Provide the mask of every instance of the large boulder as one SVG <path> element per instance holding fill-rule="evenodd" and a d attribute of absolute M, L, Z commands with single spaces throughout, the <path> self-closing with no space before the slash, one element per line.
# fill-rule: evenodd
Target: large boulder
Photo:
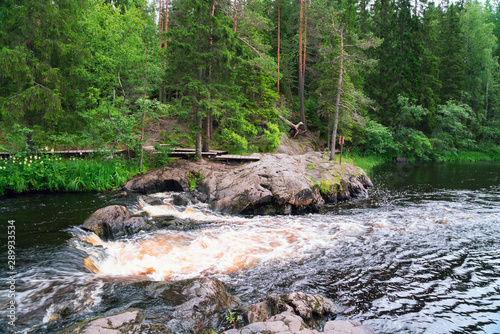
<path fill-rule="evenodd" d="M 224 332 L 224 334 L 254 334 L 261 333 L 288 334 L 292 333 L 303 334 L 375 334 L 370 328 L 357 322 L 346 320 L 328 320 L 335 317 L 338 312 L 336 307 L 332 301 L 319 295 L 312 295 L 299 292 L 277 295 L 270 295 L 262 302 L 252 305 L 245 315 L 248 325 L 238 329 L 232 329 Z M 324 323 L 323 330 L 319 332 L 318 328 Z"/>
<path fill-rule="evenodd" d="M 173 314 L 173 319 L 168 322 L 168 326 L 174 333 L 183 333 L 202 332 L 208 328 L 217 328 L 223 320 L 226 311 L 232 309 L 240 303 L 238 299 L 227 292 L 222 282 L 213 278 L 204 278 L 194 281 L 183 290 L 182 294 L 186 301 L 175 307 Z"/>
<path fill-rule="evenodd" d="M 294 292 L 287 294 L 274 294 L 270 295 L 262 302 L 252 305 L 245 315 L 249 323 L 260 322 L 264 322 L 276 315 L 285 312 L 289 312 L 298 316 L 310 327 L 316 327 L 325 318 L 334 316 L 338 312 L 337 308 L 332 301 L 319 295 L 312 295 L 299 292 Z"/>
<path fill-rule="evenodd" d="M 166 334 L 173 333 L 178 334 L 207 333 L 220 327 L 223 322 L 228 311 L 240 305 L 239 299 L 229 294 L 221 281 L 214 278 L 202 278 L 180 281 L 138 281 L 118 288 L 125 289 L 134 297 L 126 301 L 132 303 L 133 307 L 97 318 L 87 319 L 60 332 L 62 334 L 126 333 L 135 334 L 151 333 Z"/>
<path fill-rule="evenodd" d="M 318 212 L 326 202 L 334 202 L 351 198 L 367 196 L 367 190 L 372 184 L 362 169 L 346 164 L 333 163 L 324 158 L 320 152 L 309 152 L 299 155 L 277 154 L 261 154 L 260 161 L 239 165 L 227 165 L 202 160 L 198 162 L 182 160 L 149 173 L 131 179 L 125 186 L 126 190 L 144 193 L 163 191 L 195 190 L 202 195 L 215 211 L 234 214 L 291 214 L 313 212 Z"/>
<path fill-rule="evenodd" d="M 140 230 L 146 223 L 145 219 L 142 217 L 131 217 L 129 211 L 125 206 L 117 205 L 112 205 L 100 209 L 94 212 L 90 217 L 86 219 L 82 226 L 82 228 L 93 232 L 101 238 L 105 240 L 115 238 L 120 236 L 134 233 Z"/>

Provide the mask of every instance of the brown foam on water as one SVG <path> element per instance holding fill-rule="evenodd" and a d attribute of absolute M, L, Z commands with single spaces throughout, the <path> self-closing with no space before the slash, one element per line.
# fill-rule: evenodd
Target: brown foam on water
<path fill-rule="evenodd" d="M 258 265 L 269 263 L 280 263 L 285 264 L 297 261 L 316 253 L 319 249 L 334 248 L 340 238 L 357 238 L 370 232 L 373 228 L 377 229 L 392 230 L 394 226 L 388 221 L 382 220 L 366 223 L 333 216 L 322 216 L 321 220 L 313 217 L 262 217 L 250 218 L 223 216 L 197 208 L 189 207 L 183 211 L 177 210 L 174 206 L 167 204 L 153 206 L 142 203 L 140 212 L 146 212 L 150 217 L 167 216 L 174 216 L 196 222 L 208 222 L 213 223 L 197 230 L 185 231 L 163 230 L 138 234 L 129 239 L 105 242 L 94 236 L 79 236 L 104 251 L 104 256 L 90 256 L 84 265 L 94 272 L 105 275 L 139 276 L 147 275 L 150 279 L 159 280 L 183 279 L 207 275 L 234 273 Z M 90 254 L 94 250 L 85 250 Z"/>
<path fill-rule="evenodd" d="M 201 230 L 189 231 L 176 231 L 164 230 L 149 234 L 144 234 L 128 240 L 101 242 L 107 255 L 103 260 L 86 261 L 85 266 L 96 273 L 102 274 L 127 275 L 148 275 L 151 279 L 158 280 L 180 279 L 201 276 L 207 274 L 230 274 L 269 261 L 278 261 L 287 262 L 300 260 L 314 249 L 331 246 L 337 232 L 329 230 L 328 225 L 312 224 L 306 222 L 284 223 L 275 218 L 262 220 L 248 220 L 243 224 L 227 224 Z"/>

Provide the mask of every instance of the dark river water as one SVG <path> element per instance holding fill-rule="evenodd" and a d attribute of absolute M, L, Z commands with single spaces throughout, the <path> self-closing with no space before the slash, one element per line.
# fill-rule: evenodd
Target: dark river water
<path fill-rule="evenodd" d="M 0 333 L 54 333 L 81 320 L 134 307 L 147 308 L 154 314 L 155 308 L 166 307 L 148 299 L 131 282 L 150 280 L 182 280 L 204 276 L 216 277 L 223 281 L 231 293 L 250 303 L 261 301 L 267 294 L 299 291 L 323 295 L 333 300 L 342 310 L 336 319 L 353 319 L 369 326 L 377 333 L 500 333 L 500 163 L 451 163 L 413 166 L 380 166 L 371 173 L 375 188 L 370 190 L 370 197 L 328 208 L 326 213 L 300 216 L 254 217 L 229 217 L 210 212 L 205 206 L 175 207 L 169 204 L 169 194 L 156 194 L 166 205 L 139 208 L 137 198 L 113 199 L 107 194 L 36 194 L 0 200 L 1 252 Z M 110 242 L 95 239 L 91 244 L 80 240 L 74 226 L 80 225 L 94 210 L 112 204 L 124 204 L 133 212 L 146 211 L 152 216 L 168 214 L 191 219 L 200 223 L 198 228 L 187 230 L 164 230 L 149 232 Z M 7 235 L 15 228 L 15 268 L 8 268 Z M 16 317 L 15 326 L 9 325 L 9 301 L 15 292 Z"/>

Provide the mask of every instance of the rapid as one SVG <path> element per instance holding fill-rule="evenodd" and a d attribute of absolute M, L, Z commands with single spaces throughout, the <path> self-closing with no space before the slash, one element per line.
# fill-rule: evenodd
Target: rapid
<path fill-rule="evenodd" d="M 369 326 L 377 333 L 500 333 L 500 162 L 416 165 L 387 165 L 374 169 L 372 179 L 375 185 L 367 199 L 360 199 L 327 208 L 324 213 L 299 216 L 227 216 L 211 211 L 207 205 L 174 206 L 169 193 L 154 194 L 163 204 L 150 206 L 133 197 L 125 199 L 111 198 L 98 194 L 44 194 L 20 196 L 4 199 L 0 203 L 3 220 L 15 220 L 18 244 L 16 251 L 16 297 L 18 316 L 15 328 L 7 324 L 5 303 L 0 303 L 0 332 L 54 333 L 81 320 L 137 306 L 156 312 L 158 307 L 141 294 L 131 282 L 156 281 L 179 281 L 201 277 L 215 277 L 224 282 L 230 293 L 249 303 L 258 302 L 268 294 L 298 291 L 322 295 L 331 299 L 341 308 L 337 319 L 353 319 Z M 112 204 L 123 204 L 136 214 L 146 213 L 152 218 L 169 215 L 193 221 L 188 228 L 157 229 L 110 241 L 104 241 L 94 234 L 77 228 L 95 209 Z M 2 260 L 7 258 L 5 228 L 2 232 Z M 1 290 L 0 299 L 6 300 L 7 290 Z M 7 268 L 1 266 L 2 277 L 7 277 Z"/>

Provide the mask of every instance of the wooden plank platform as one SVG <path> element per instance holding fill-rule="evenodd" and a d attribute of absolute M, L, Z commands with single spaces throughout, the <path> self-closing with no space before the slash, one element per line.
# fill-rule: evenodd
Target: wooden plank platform
<path fill-rule="evenodd" d="M 226 154 L 222 155 L 219 155 L 214 158 L 214 160 L 221 161 L 239 161 L 243 162 L 244 161 L 248 162 L 253 161 L 259 161 L 261 157 L 254 155 L 233 155 Z"/>

